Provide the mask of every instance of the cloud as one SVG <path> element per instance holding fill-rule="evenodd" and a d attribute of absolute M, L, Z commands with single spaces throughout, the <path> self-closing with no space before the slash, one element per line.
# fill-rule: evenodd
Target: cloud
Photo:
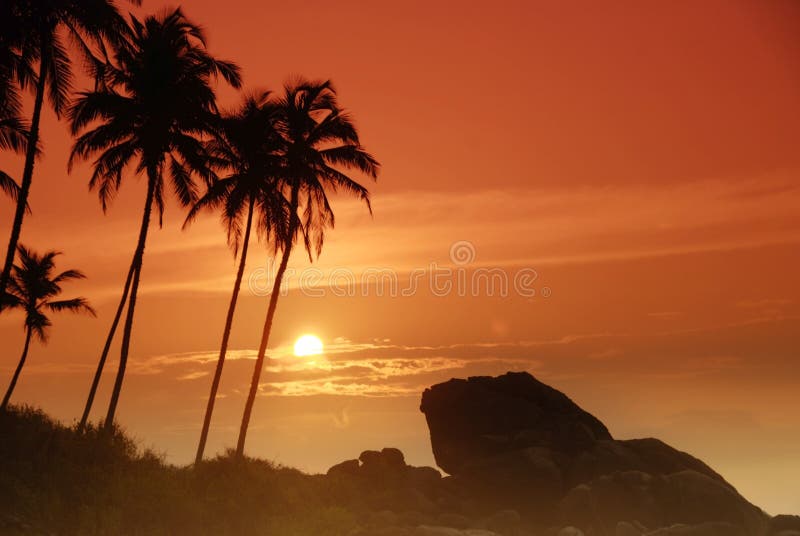
<path fill-rule="evenodd" d="M 783 354 L 793 343 L 800 318 L 780 318 L 742 321 L 703 328 L 667 330 L 650 333 L 600 333 L 566 336 L 551 340 L 471 343 L 440 345 L 401 345 L 381 340 L 362 342 L 340 339 L 326 347 L 324 356 L 295 357 L 289 344 L 269 351 L 258 392 L 263 396 L 306 396 L 329 395 L 368 397 L 416 396 L 428 386 L 455 377 L 504 373 L 509 370 L 525 370 L 546 376 L 566 378 L 590 377 L 607 382 L 629 381 L 633 378 L 669 379 L 718 378 L 751 378 L 755 374 L 772 374 L 779 378 L 786 363 Z M 174 379 L 192 381 L 207 377 L 215 367 L 218 351 L 202 351 L 155 356 L 132 364 L 130 370 L 135 375 L 157 376 L 165 382 Z M 219 392 L 241 397 L 249 383 L 256 352 L 248 348 L 229 351 L 224 376 L 230 383 Z"/>

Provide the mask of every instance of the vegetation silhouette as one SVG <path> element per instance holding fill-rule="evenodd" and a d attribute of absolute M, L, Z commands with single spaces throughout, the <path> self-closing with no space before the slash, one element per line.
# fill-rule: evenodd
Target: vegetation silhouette
<path fill-rule="evenodd" d="M 16 73 L 25 68 L 20 55 L 14 48 L 15 43 L 19 42 L 21 28 L 17 26 L 11 14 L 11 3 L 3 3 L 0 7 L 0 151 L 8 150 L 18 153 L 24 153 L 27 146 L 28 131 L 27 126 L 22 118 L 22 106 L 20 92 L 15 82 L 19 78 Z M 19 184 L 6 172 L 0 169 L 0 189 L 8 195 L 12 200 L 17 201 L 20 191 Z M 31 76 L 26 71 L 21 77 Z"/>
<path fill-rule="evenodd" d="M 87 159 L 97 154 L 89 187 L 97 190 L 104 211 L 121 186 L 124 170 L 130 166 L 146 177 L 147 190 L 139 235 L 121 299 L 91 389 L 84 417 L 89 413 L 106 357 L 123 309 L 127 305 L 118 369 L 104 425 L 108 431 L 112 427 L 127 365 L 137 296 L 147 235 L 154 205 L 161 225 L 165 200 L 165 174 L 179 203 L 186 206 L 197 200 L 196 176 L 210 183 L 214 175 L 208 153 L 200 138 L 211 133 L 218 126 L 216 97 L 212 82 L 219 76 L 235 88 L 241 85 L 239 69 L 235 64 L 214 58 L 207 50 L 203 31 L 184 16 L 180 8 L 141 20 L 131 15 L 131 38 L 114 51 L 113 56 L 104 67 L 102 81 L 94 91 L 81 92 L 69 110 L 72 133 L 77 136 L 70 158 L 70 169 L 75 159 Z"/>
<path fill-rule="evenodd" d="M 15 388 L 27 357 L 31 340 L 34 335 L 40 342 L 47 344 L 48 338 L 48 328 L 53 324 L 47 314 L 62 312 L 87 313 L 96 317 L 95 311 L 83 297 L 68 299 L 56 299 L 62 292 L 61 284 L 67 281 L 85 278 L 84 274 L 78 270 L 70 269 L 54 275 L 55 257 L 61 253 L 54 250 L 39 255 L 22 245 L 18 245 L 19 264 L 15 265 L 6 292 L 8 306 L 23 309 L 25 316 L 25 341 L 21 357 L 0 406 L 0 411 L 5 411 Z"/>
<path fill-rule="evenodd" d="M 4 294 L 9 281 L 25 214 L 27 210 L 39 140 L 41 113 L 46 96 L 56 116 L 60 118 L 68 107 L 73 77 L 71 60 L 65 41 L 65 36 L 75 43 L 74 48 L 92 73 L 104 63 L 91 52 L 93 48 L 105 49 L 106 44 L 118 44 L 125 39 L 128 27 L 112 0 L 16 0 L 4 3 L 1 13 L 4 47 L 8 52 L 3 52 L 0 91 L 11 97 L 5 106 L 12 112 L 18 109 L 18 90 L 34 89 L 33 110 L 25 150 L 25 160 L 21 182 L 18 189 L 11 187 L 7 180 L 2 181 L 15 192 L 16 208 L 4 264 L 0 276 L 0 297 Z M 16 117 L 11 115 L 12 124 Z"/>
<path fill-rule="evenodd" d="M 249 423 L 258 388 L 282 282 L 295 240 L 301 235 L 310 258 L 322 251 L 325 228 L 334 226 L 335 218 L 327 194 L 341 189 L 363 200 L 371 212 L 368 190 L 341 170 L 355 170 L 373 179 L 377 178 L 379 167 L 378 161 L 361 146 L 357 130 L 349 114 L 340 107 L 334 87 L 330 81 L 311 81 L 300 79 L 285 86 L 283 94 L 277 100 L 278 114 L 277 127 L 282 139 L 283 178 L 288 185 L 290 218 L 281 260 L 276 272 L 260 343 L 241 423 L 236 450 L 237 457 L 242 457 Z"/>
<path fill-rule="evenodd" d="M 41 115 L 46 99 L 59 119 L 66 114 L 74 141 L 67 166 L 70 173 L 77 161 L 91 160 L 90 190 L 96 191 L 105 213 L 128 174 L 144 175 L 147 186 L 137 242 L 77 429 L 85 431 L 112 344 L 122 322 L 119 364 L 102 429 L 111 432 L 127 367 L 146 242 L 154 210 L 161 226 L 168 187 L 181 205 L 190 207 L 184 228 L 203 210 L 219 210 L 238 265 L 196 458 L 202 460 L 227 349 L 253 227 L 275 256 L 280 255 L 235 451 L 241 457 L 278 302 L 279 290 L 296 241 L 301 240 L 310 260 L 321 253 L 326 229 L 336 221 L 327 195 L 340 189 L 363 200 L 371 212 L 368 189 L 348 175 L 352 170 L 376 180 L 379 168 L 378 161 L 363 148 L 351 117 L 339 106 L 332 82 L 298 79 L 286 85 L 279 96 L 266 92 L 246 97 L 240 108 L 229 114 L 219 114 L 214 86 L 220 79 L 236 89 L 242 87 L 239 66 L 216 58 L 207 50 L 204 32 L 178 8 L 145 17 L 123 17 L 112 0 L 13 0 L 0 7 L 0 149 L 25 154 L 21 183 L 0 171 L 0 188 L 17 202 L 0 287 L 0 306 L 18 306 L 21 294 L 11 273 L 19 242 L 39 147 Z M 95 87 L 72 95 L 72 53 L 81 59 Z M 29 89 L 34 94 L 30 124 L 22 118 L 22 94 Z M 207 187 L 201 196 L 199 182 Z"/>
<path fill-rule="evenodd" d="M 228 243 L 236 255 L 241 247 L 237 272 L 227 314 L 218 358 L 213 378 L 196 455 L 195 463 L 202 461 L 217 393 L 222 373 L 239 293 L 246 263 L 253 221 L 255 215 L 257 236 L 272 246 L 273 253 L 277 253 L 286 241 L 290 218 L 290 206 L 283 193 L 282 139 L 276 127 L 278 109 L 268 93 L 247 97 L 238 110 L 221 118 L 220 127 L 207 147 L 216 167 L 227 174 L 215 182 L 190 210 L 183 226 L 187 228 L 202 210 L 220 210 L 222 222 L 227 231 Z"/>
<path fill-rule="evenodd" d="M 115 426 L 110 434 L 89 423 L 82 432 L 53 420 L 40 411 L 11 404 L 6 412 L 0 414 L 0 475 L 0 532 L 4 535 L 55 534 L 64 535 L 249 535 L 254 534 L 340 536 L 352 535 L 359 526 L 359 520 L 370 513 L 364 498 L 369 496 L 359 485 L 346 481 L 332 481 L 260 460 L 238 460 L 230 453 L 210 459 L 199 465 L 178 467 L 165 463 L 160 454 L 137 447 L 136 441 Z"/>

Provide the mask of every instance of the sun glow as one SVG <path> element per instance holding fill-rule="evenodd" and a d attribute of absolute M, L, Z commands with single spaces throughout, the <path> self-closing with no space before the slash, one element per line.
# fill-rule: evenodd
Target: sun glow
<path fill-rule="evenodd" d="M 323 342 L 316 335 L 306 334 L 298 338 L 294 346 L 294 355 L 300 357 L 318 355 L 323 352 Z"/>

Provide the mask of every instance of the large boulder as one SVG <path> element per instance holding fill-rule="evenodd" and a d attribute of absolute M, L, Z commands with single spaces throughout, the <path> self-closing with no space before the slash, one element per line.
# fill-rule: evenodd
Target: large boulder
<path fill-rule="evenodd" d="M 584 529 L 604 533 L 612 533 L 620 522 L 635 520 L 645 526 L 653 528 L 672 527 L 662 534 L 729 534 L 758 535 L 764 532 L 768 518 L 762 511 L 748 502 L 723 481 L 692 470 L 687 470 L 667 475 L 654 475 L 638 471 L 627 471 L 610 474 L 573 488 L 561 501 L 559 509 L 562 520 L 574 523 Z M 736 531 L 723 532 L 722 525 L 736 526 Z"/>
<path fill-rule="evenodd" d="M 767 536 L 800 536 L 800 516 L 784 515 L 778 515 L 771 519 L 766 532 Z"/>
<path fill-rule="evenodd" d="M 560 452 L 577 453 L 592 447 L 597 440 L 612 440 L 611 435 L 601 421 L 582 409 L 565 395 L 524 372 L 510 372 L 500 377 L 472 377 L 466 380 L 454 379 L 426 389 L 422 396 L 421 411 L 425 414 L 430 433 L 434 456 L 439 467 L 453 475 L 457 475 L 473 464 L 498 454 L 533 447 L 541 447 Z"/>
<path fill-rule="evenodd" d="M 348 460 L 335 465 L 328 469 L 326 477 L 346 486 L 336 486 L 343 490 L 349 487 L 356 490 L 356 495 L 367 508 L 377 511 L 436 513 L 439 509 L 435 501 L 441 497 L 440 481 L 443 475 L 433 467 L 418 467 L 407 465 L 402 452 L 395 448 L 385 448 L 380 451 L 368 450 L 361 453 L 358 459 Z"/>
<path fill-rule="evenodd" d="M 515 509 L 525 521 L 541 526 L 571 525 L 589 534 L 649 534 L 716 534 L 762 536 L 768 530 L 783 536 L 795 530 L 791 519 L 783 519 L 767 528 L 768 516 L 744 499 L 725 479 L 700 460 L 653 438 L 615 441 L 604 424 L 561 393 L 524 372 L 492 377 L 457 378 L 431 387 L 423 393 L 421 407 L 429 425 L 432 448 L 437 464 L 451 475 L 440 484 L 463 505 L 461 510 L 481 514 L 506 508 Z"/>
<path fill-rule="evenodd" d="M 747 536 L 747 533 L 741 528 L 730 523 L 710 522 L 694 525 L 687 525 L 679 524 L 666 527 L 647 533 L 643 536 Z"/>
<path fill-rule="evenodd" d="M 678 450 L 657 439 L 647 438 L 628 440 L 599 440 L 590 448 L 569 459 L 563 468 L 565 472 L 565 481 L 570 487 L 593 480 L 601 476 L 624 471 L 639 471 L 654 475 L 667 475 L 688 470 L 703 474 L 733 489 L 722 477 L 702 461 L 684 452 Z"/>

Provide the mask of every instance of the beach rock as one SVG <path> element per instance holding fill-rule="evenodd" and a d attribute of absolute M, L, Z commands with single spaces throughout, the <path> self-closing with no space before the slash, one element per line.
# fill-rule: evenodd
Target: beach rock
<path fill-rule="evenodd" d="M 424 392 L 421 406 L 429 425 L 433 452 L 438 465 L 451 475 L 443 477 L 436 468 L 407 466 L 402 452 L 393 448 L 363 451 L 357 460 L 349 460 L 329 468 L 328 475 L 350 480 L 341 488 L 362 502 L 368 512 L 375 512 L 370 527 L 397 526 L 418 536 L 476 536 L 478 532 L 519 536 L 526 534 L 605 536 L 718 536 L 800 536 L 800 518 L 781 516 L 772 519 L 740 496 L 736 489 L 704 462 L 657 439 L 614 440 L 604 425 L 561 393 L 525 373 L 509 373 L 495 378 L 476 377 L 437 384 Z"/>
<path fill-rule="evenodd" d="M 466 380 L 454 379 L 426 389 L 422 396 L 421 411 L 425 414 L 429 429 L 434 456 L 439 467 L 452 475 L 458 475 L 470 466 L 502 453 L 533 447 L 540 447 L 559 452 L 576 453 L 592 447 L 597 440 L 612 439 L 606 427 L 596 418 L 579 407 L 561 392 L 540 382 L 526 372 L 511 372 L 498 377 L 472 377 Z"/>
<path fill-rule="evenodd" d="M 652 532 L 648 532 L 645 536 L 749 536 L 750 533 L 746 533 L 742 528 L 728 523 L 703 523 L 698 525 L 675 525 L 659 529 Z"/>
<path fill-rule="evenodd" d="M 580 485 L 569 492 L 559 505 L 562 520 L 573 522 L 585 530 L 593 529 L 602 532 L 612 533 L 621 521 L 637 520 L 647 527 L 670 527 L 676 524 L 683 525 L 669 530 L 720 530 L 714 525 L 702 525 L 709 522 L 730 524 L 746 534 L 761 534 L 766 524 L 767 518 L 760 510 L 749 503 L 734 490 L 719 480 L 691 470 L 657 476 L 638 471 L 620 472 L 598 478 L 589 483 Z M 702 532 L 686 532 L 686 534 L 702 534 Z"/>
<path fill-rule="evenodd" d="M 766 536 L 800 536 L 800 516 L 784 515 L 778 515 L 769 520 L 766 532 Z"/>
<path fill-rule="evenodd" d="M 629 440 L 603 440 L 595 442 L 593 446 L 569 460 L 568 467 L 564 468 L 566 483 L 571 487 L 614 472 L 639 471 L 654 475 L 667 475 L 687 470 L 691 470 L 708 476 L 733 489 L 720 475 L 700 460 L 684 452 L 679 451 L 657 439 L 648 438 Z"/>
<path fill-rule="evenodd" d="M 463 473 L 450 478 L 451 488 L 460 497 L 469 510 L 485 515 L 504 509 L 512 509 L 539 517 L 534 511 L 540 511 L 544 515 L 552 515 L 552 507 L 564 493 L 562 474 L 552 452 L 544 448 L 531 447 L 523 449 L 501 453 L 470 464 Z"/>
<path fill-rule="evenodd" d="M 326 475 L 335 476 L 353 476 L 358 474 L 360 469 L 360 462 L 356 459 L 344 461 L 329 468 Z"/>

